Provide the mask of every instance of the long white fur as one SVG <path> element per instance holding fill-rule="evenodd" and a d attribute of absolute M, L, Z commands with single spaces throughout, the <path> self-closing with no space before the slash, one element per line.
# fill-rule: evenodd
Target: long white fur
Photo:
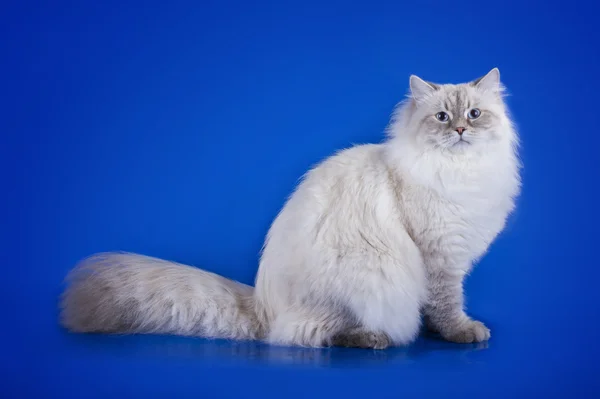
<path fill-rule="evenodd" d="M 458 342 L 480 341 L 489 337 L 489 331 L 481 323 L 470 320 L 462 308 L 462 280 L 504 226 L 519 191 L 519 164 L 517 156 L 517 136 L 500 95 L 499 74 L 494 70 L 477 85 L 463 85 L 463 89 L 477 98 L 485 108 L 500 116 L 492 132 L 480 132 L 466 149 L 425 144 L 420 122 L 436 108 L 435 98 L 455 89 L 453 85 L 435 86 L 412 78 L 413 96 L 399 107 L 389 128 L 389 139 L 382 144 L 356 146 L 332 156 L 307 173 L 270 228 L 261 257 L 255 289 L 195 268 L 134 254 L 110 253 L 96 255 L 86 260 L 71 272 L 69 286 L 63 296 L 62 323 L 74 332 L 162 333 L 245 339 L 262 339 L 275 344 L 311 346 L 335 345 L 337 337 L 353 329 L 381 334 L 396 346 L 410 343 L 418 333 L 424 308 L 430 309 L 434 327 L 448 339 Z"/>

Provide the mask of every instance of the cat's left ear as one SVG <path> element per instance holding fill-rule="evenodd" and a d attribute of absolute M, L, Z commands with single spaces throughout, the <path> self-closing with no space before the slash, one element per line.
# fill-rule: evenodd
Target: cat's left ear
<path fill-rule="evenodd" d="M 471 85 L 477 88 L 485 91 L 498 92 L 502 91 L 500 80 L 500 72 L 498 68 L 494 68 L 484 76 L 477 79 L 472 82 L 471 81 Z"/>

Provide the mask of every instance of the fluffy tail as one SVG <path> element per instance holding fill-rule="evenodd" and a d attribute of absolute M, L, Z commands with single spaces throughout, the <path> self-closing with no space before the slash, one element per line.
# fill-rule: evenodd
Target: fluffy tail
<path fill-rule="evenodd" d="M 237 339 L 258 339 L 262 337 L 262 328 L 256 314 L 252 287 L 248 286 L 196 268 L 145 256 L 127 253 L 100 253 L 85 259 L 70 272 L 67 278 L 69 284 L 62 297 L 61 323 L 70 330 L 76 332 L 129 333 L 150 333 Z"/>

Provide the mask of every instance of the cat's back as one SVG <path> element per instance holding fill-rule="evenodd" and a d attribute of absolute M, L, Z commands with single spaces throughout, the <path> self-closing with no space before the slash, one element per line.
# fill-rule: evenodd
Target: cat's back
<path fill-rule="evenodd" d="M 352 147 L 341 151 L 329 157 L 308 172 L 275 220 L 269 232 L 269 246 L 278 248 L 289 247 L 300 248 L 315 242 L 334 247 L 339 247 L 341 243 L 353 241 L 355 235 L 360 235 L 363 230 L 379 231 L 384 227 L 398 222 L 398 204 L 393 181 L 383 158 L 384 147 L 379 144 L 366 144 Z"/>
<path fill-rule="evenodd" d="M 383 157 L 384 153 L 384 145 L 376 144 L 365 144 L 355 146 L 341 151 L 330 157 L 308 172 L 298 190 L 298 198 L 307 203 L 315 202 L 311 206 L 317 205 L 317 209 L 322 213 L 333 213 L 335 207 L 335 213 L 345 213 L 348 217 L 360 207 L 363 212 L 367 206 L 370 210 L 377 208 L 378 204 L 393 193 L 393 183 L 390 179 L 390 174 Z"/>
<path fill-rule="evenodd" d="M 338 185 L 342 183 L 353 185 L 359 185 L 364 182 L 369 178 L 375 178 L 385 167 L 382 158 L 384 147 L 379 144 L 361 144 L 337 152 L 320 163 L 314 168 L 307 173 L 303 183 L 307 185 L 329 187 L 332 183 Z"/>

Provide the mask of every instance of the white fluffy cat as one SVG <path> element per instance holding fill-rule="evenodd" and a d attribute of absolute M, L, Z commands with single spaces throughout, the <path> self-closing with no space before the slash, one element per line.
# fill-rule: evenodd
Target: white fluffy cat
<path fill-rule="evenodd" d="M 411 97 L 400 104 L 389 128 L 389 137 L 383 144 L 356 146 L 338 153 L 308 172 L 271 226 L 262 253 L 255 288 L 191 267 L 140 255 L 124 253 L 100 253 L 81 262 L 69 275 L 70 283 L 62 298 L 62 323 L 73 332 L 156 333 L 240 339 L 262 339 L 274 344 L 316 347 L 334 345 L 375 348 L 407 344 L 416 338 L 423 315 L 427 326 L 451 342 L 481 342 L 490 338 L 490 332 L 481 322 L 473 320 L 464 312 L 462 283 L 465 276 L 503 228 L 520 188 L 517 136 L 504 105 L 498 69 L 492 69 L 486 76 L 466 84 L 438 85 L 410 76 Z"/>

